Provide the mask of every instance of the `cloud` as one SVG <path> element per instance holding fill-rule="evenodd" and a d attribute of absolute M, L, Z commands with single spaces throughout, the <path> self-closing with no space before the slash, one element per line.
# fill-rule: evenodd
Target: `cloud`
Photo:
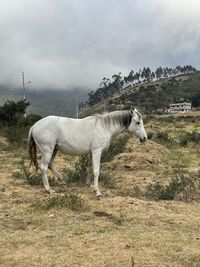
<path fill-rule="evenodd" d="M 164 1 L 156 0 L 121 0 L 117 1 L 111 0 L 94 1 L 90 0 L 45 0 L 41 1 L 37 0 L 0 0 L 1 7 L 0 12 L 0 83 L 8 83 L 13 86 L 21 86 L 21 71 L 25 72 L 25 78 L 32 81 L 32 88 L 70 88 L 74 86 L 81 86 L 87 88 L 95 88 L 104 76 L 109 77 L 114 73 L 122 72 L 125 76 L 132 69 L 137 69 L 144 66 L 155 68 L 159 66 L 174 66 L 180 64 L 191 64 L 195 67 L 199 67 L 200 55 L 199 49 L 200 41 L 200 2 L 196 0 L 168 0 Z"/>

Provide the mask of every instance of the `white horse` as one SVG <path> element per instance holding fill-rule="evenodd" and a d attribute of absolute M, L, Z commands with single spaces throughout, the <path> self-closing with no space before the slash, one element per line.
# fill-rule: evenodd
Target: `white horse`
<path fill-rule="evenodd" d="M 134 110 L 122 111 L 116 111 L 100 115 L 91 116 L 81 119 L 65 118 L 67 117 L 49 116 L 44 118 L 35 123 L 31 128 L 29 132 L 28 145 L 31 162 L 35 165 L 36 169 L 38 169 L 38 164 L 36 151 L 36 147 L 38 147 L 41 153 L 41 161 L 40 168 L 44 185 L 47 192 L 52 193 L 53 191 L 49 185 L 47 174 L 48 167 L 58 179 L 62 178 L 61 174 L 56 169 L 53 164 L 54 159 L 58 150 L 71 155 L 82 155 L 90 152 L 92 156 L 92 163 L 94 178 L 94 191 L 96 192 L 96 196 L 100 196 L 101 194 L 98 187 L 98 181 L 100 169 L 100 162 L 102 151 L 109 147 L 111 139 L 125 129 L 133 133 L 143 142 L 147 140 L 147 135 L 145 131 L 141 114 L 135 109 Z"/>

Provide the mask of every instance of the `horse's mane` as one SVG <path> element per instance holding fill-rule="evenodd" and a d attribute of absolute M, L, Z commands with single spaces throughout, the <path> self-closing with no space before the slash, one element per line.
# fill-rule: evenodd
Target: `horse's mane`
<path fill-rule="evenodd" d="M 101 115 L 96 115 L 96 122 L 101 122 L 104 127 L 113 125 L 117 125 L 117 124 L 121 126 L 122 127 L 128 128 L 130 124 L 132 119 L 132 115 L 130 110 L 125 110 L 123 111 L 116 111 L 108 113 L 105 113 Z"/>

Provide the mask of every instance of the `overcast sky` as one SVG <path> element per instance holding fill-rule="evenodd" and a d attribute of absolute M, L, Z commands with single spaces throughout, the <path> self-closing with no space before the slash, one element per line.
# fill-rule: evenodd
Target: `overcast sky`
<path fill-rule="evenodd" d="M 69 88 L 73 86 L 80 86 L 92 89 L 97 87 L 103 77 L 111 77 L 112 74 L 120 72 L 126 76 L 131 69 L 136 70 L 146 65 L 153 69 L 161 65 L 172 67 L 178 65 L 190 64 L 199 69 L 200 61 L 200 0 L 0 0 L 0 84 L 7 83 L 17 86 L 21 86 L 21 72 L 25 71 L 25 81 L 32 80 L 31 88 Z"/>

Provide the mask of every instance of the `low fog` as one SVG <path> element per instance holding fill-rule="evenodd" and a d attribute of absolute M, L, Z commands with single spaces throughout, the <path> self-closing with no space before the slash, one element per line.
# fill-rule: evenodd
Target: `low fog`
<path fill-rule="evenodd" d="M 103 77 L 110 77 L 115 73 L 121 72 L 124 76 L 132 69 L 137 70 L 142 67 L 147 66 L 153 69 L 161 65 L 171 67 L 178 65 L 190 64 L 198 68 L 200 60 L 200 0 L 170 0 L 166 1 L 152 0 L 126 0 L 122 1 L 106 0 L 99 1 L 87 0 L 42 0 L 9 0 L 5 1 L 0 0 L 1 7 L 0 12 L 0 84 L 5 84 L 16 87 L 21 86 L 21 72 L 25 71 L 25 80 L 32 80 L 31 89 L 48 88 L 68 89 L 73 87 L 90 88 L 96 88 Z"/>

